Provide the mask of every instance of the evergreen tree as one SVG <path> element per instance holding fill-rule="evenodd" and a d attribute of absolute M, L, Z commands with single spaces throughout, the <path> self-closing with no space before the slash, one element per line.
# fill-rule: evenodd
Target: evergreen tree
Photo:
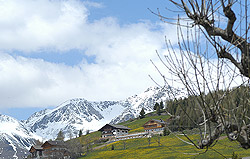
<path fill-rule="evenodd" d="M 239 96 L 240 92 L 239 94 L 239 89 L 236 90 L 236 95 L 234 96 L 235 98 L 235 103 L 236 107 L 239 107 L 240 103 L 240 94 Z"/>
<path fill-rule="evenodd" d="M 177 105 L 176 107 L 176 100 L 174 101 L 175 100 L 170 100 L 166 102 L 167 108 L 166 106 L 166 111 L 170 113 L 171 115 L 175 115 Z"/>
<path fill-rule="evenodd" d="M 64 132 L 63 134 L 62 130 L 60 130 L 57 136 L 56 140 L 58 140 L 63 141 L 64 139 Z"/>
<path fill-rule="evenodd" d="M 161 108 L 159 109 L 164 109 L 164 105 L 162 101 L 161 100 L 159 107 Z"/>
<path fill-rule="evenodd" d="M 163 132 L 163 136 L 167 136 L 171 133 L 166 129 L 168 128 L 164 127 Z"/>
<path fill-rule="evenodd" d="M 156 102 L 154 106 L 154 110 L 157 110 L 157 107 L 161 106 L 159 105 L 160 104 Z"/>
<path fill-rule="evenodd" d="M 141 119 L 145 117 L 145 112 L 143 107 L 139 115 L 140 120 Z"/>
<path fill-rule="evenodd" d="M 86 135 L 90 134 L 90 130 L 86 130 Z"/>
<path fill-rule="evenodd" d="M 83 133 L 82 134 L 82 130 L 80 130 L 79 133 L 79 137 L 81 137 Z"/>
<path fill-rule="evenodd" d="M 156 110 L 157 115 L 160 115 L 161 113 L 160 107 L 158 106 Z"/>
<path fill-rule="evenodd" d="M 175 116 L 176 116 L 180 115 L 182 110 L 180 104 L 176 105 L 177 109 L 176 107 Z"/>

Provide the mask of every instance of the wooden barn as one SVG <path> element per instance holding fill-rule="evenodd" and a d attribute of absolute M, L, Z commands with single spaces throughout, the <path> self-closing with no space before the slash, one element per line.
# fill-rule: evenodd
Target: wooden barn
<path fill-rule="evenodd" d="M 125 126 L 121 125 L 106 124 L 106 125 L 101 128 L 102 129 L 97 130 L 102 132 L 102 138 L 111 137 L 119 136 L 123 135 L 127 135 L 129 130 L 131 130 L 131 129 Z"/>

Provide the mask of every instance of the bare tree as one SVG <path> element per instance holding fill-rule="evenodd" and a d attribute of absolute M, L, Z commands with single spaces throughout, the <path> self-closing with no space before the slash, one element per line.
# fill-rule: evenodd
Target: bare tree
<path fill-rule="evenodd" d="M 124 140 L 122 141 L 123 145 L 123 148 L 125 151 L 126 147 L 126 141 Z"/>
<path fill-rule="evenodd" d="M 84 135 L 86 136 L 81 136 L 80 141 L 81 139 L 81 143 L 83 143 L 83 149 L 85 153 L 86 151 L 86 155 L 87 154 L 93 150 L 92 144 L 93 144 L 91 137 L 88 135 Z"/>
<path fill-rule="evenodd" d="M 75 139 L 74 139 L 67 141 L 67 148 L 69 152 L 70 156 L 72 159 L 77 158 L 79 158 L 80 157 L 82 152 L 83 152 L 82 144 L 81 144 L 79 139 L 77 138 Z"/>
<path fill-rule="evenodd" d="M 234 141 L 238 141 L 241 146 L 246 149 L 250 148 L 250 127 L 248 114 L 249 100 L 249 88 L 248 83 L 250 75 L 250 55 L 248 37 L 249 24 L 248 19 L 247 0 L 245 2 L 234 0 L 199 0 L 178 0 L 180 1 L 169 0 L 184 14 L 176 16 L 176 21 L 163 15 L 159 12 L 151 12 L 160 17 L 161 20 L 167 23 L 171 23 L 175 22 L 177 29 L 178 44 L 176 46 L 166 39 L 166 44 L 168 52 L 163 57 L 157 53 L 161 61 L 174 78 L 170 79 L 163 75 L 158 66 L 153 63 L 163 78 L 165 83 L 169 85 L 174 83 L 181 84 L 186 91 L 188 96 L 192 96 L 193 107 L 192 108 L 201 117 L 200 120 L 194 120 L 187 112 L 183 107 L 182 114 L 188 116 L 189 120 L 193 122 L 200 131 L 199 140 L 198 144 L 187 136 L 189 135 L 184 134 L 187 138 L 189 143 L 200 149 L 207 148 L 216 143 L 222 133 L 225 133 L 230 140 Z M 234 86 L 246 86 L 245 94 L 240 97 L 242 104 L 237 106 L 237 101 L 231 101 L 230 96 Z M 178 98 L 171 90 L 169 93 L 171 97 Z M 234 9 L 239 12 L 235 15 Z M 209 95 L 212 100 L 206 99 Z M 224 103 L 227 99 L 227 104 Z"/>
<path fill-rule="evenodd" d="M 148 136 L 147 140 L 148 142 L 149 147 L 151 143 L 151 136 Z"/>

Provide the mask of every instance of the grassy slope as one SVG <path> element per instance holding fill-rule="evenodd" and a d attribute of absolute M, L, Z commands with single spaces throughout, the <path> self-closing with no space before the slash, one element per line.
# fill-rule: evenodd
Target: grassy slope
<path fill-rule="evenodd" d="M 86 144 L 86 142 L 90 143 L 95 142 L 95 141 L 100 139 L 101 133 L 102 132 L 97 131 L 96 132 L 92 132 L 92 133 L 85 135 L 81 135 L 83 136 L 79 137 L 66 141 L 66 143 L 69 142 L 74 142 L 76 139 L 78 143 L 79 142 L 84 145 Z M 97 145 L 99 144 L 95 145 L 93 146 L 99 146 Z"/>
<path fill-rule="evenodd" d="M 200 159 L 211 158 L 225 158 L 218 153 L 224 154 L 223 155 L 228 158 L 232 156 L 233 151 L 241 157 L 250 156 L 250 150 L 245 150 L 239 147 L 237 142 L 231 142 L 226 138 L 218 141 L 214 147 L 210 149 L 204 154 L 205 150 L 198 150 L 193 146 L 186 144 L 175 137 L 175 136 L 172 135 L 168 136 L 164 136 L 160 137 L 160 141 L 161 145 L 158 144 L 158 137 L 153 137 L 151 140 L 152 143 L 149 146 L 147 138 L 125 140 L 126 149 L 124 151 L 124 141 L 118 141 L 108 145 L 98 150 L 94 151 L 90 153 L 86 156 L 81 158 L 82 159 L 131 159 L 138 158 L 136 159 L 155 158 L 159 159 L 172 158 L 196 158 Z M 131 121 L 123 122 L 122 125 L 126 125 L 132 129 L 130 133 L 132 132 L 143 131 L 142 125 L 151 119 L 162 119 L 164 120 L 168 118 L 168 116 L 152 116 L 147 118 Z M 198 135 L 191 135 L 191 137 L 195 142 Z M 115 150 L 111 150 L 111 145 L 114 145 Z"/>
<path fill-rule="evenodd" d="M 105 147 L 93 152 L 89 154 L 85 157 L 82 157 L 82 159 L 99 159 L 103 158 L 110 159 L 117 159 L 115 158 L 124 159 L 131 159 L 138 158 L 136 159 L 145 158 L 155 158 L 159 159 L 172 158 L 193 158 L 202 159 L 212 158 L 210 159 L 217 158 L 225 158 L 218 153 L 224 154 L 223 155 L 228 158 L 231 157 L 233 152 L 237 153 L 241 157 L 250 156 L 250 150 L 245 150 L 239 147 L 236 142 L 231 142 L 226 138 L 217 142 L 213 149 L 209 149 L 206 153 L 202 153 L 206 150 L 198 150 L 193 147 L 182 142 L 175 137 L 170 135 L 170 136 L 163 137 L 159 138 L 162 145 L 159 146 L 157 140 L 159 139 L 156 137 L 152 138 L 150 142 L 153 142 L 149 147 L 147 138 L 137 139 L 126 140 L 126 149 L 124 149 L 123 141 L 119 141 L 111 144 Z M 115 150 L 111 150 L 111 145 L 114 145 Z M 195 138 L 195 135 L 191 136 Z M 216 150 L 217 152 L 213 151 Z"/>
<path fill-rule="evenodd" d="M 128 127 L 132 129 L 132 130 L 129 131 L 129 133 L 138 132 L 144 131 L 143 127 L 142 127 L 145 123 L 151 119 L 156 119 L 160 120 L 159 119 L 165 120 L 170 117 L 167 115 L 163 115 L 165 116 L 149 116 L 151 117 L 146 116 L 145 118 L 141 119 L 135 119 L 131 121 L 127 121 L 119 124 L 122 125 L 123 125 Z"/>

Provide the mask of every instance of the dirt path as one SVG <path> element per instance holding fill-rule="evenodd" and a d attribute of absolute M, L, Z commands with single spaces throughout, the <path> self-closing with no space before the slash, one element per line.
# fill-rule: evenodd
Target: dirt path
<path fill-rule="evenodd" d="M 96 150 L 106 146 L 114 142 L 115 141 L 111 141 L 109 142 L 104 144 L 93 148 L 93 150 Z"/>
<path fill-rule="evenodd" d="M 108 145 L 109 144 L 103 144 L 105 145 L 101 145 L 93 148 L 93 150 L 95 150 L 99 149 Z"/>
<path fill-rule="evenodd" d="M 217 139 L 220 140 L 227 138 L 227 136 L 221 136 Z"/>

